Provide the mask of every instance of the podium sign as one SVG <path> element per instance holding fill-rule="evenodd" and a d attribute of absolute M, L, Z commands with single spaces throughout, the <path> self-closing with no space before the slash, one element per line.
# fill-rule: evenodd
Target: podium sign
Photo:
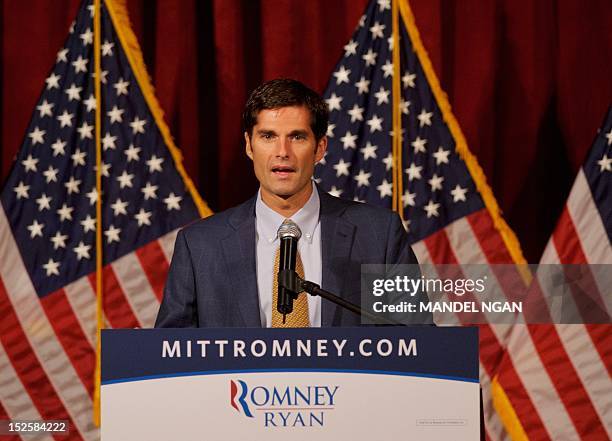
<path fill-rule="evenodd" d="M 479 440 L 478 332 L 476 328 L 392 327 L 364 327 L 356 328 L 262 329 L 249 328 L 200 329 L 102 330 L 102 440 L 266 440 L 375 440 L 381 437 L 390 440 Z"/>

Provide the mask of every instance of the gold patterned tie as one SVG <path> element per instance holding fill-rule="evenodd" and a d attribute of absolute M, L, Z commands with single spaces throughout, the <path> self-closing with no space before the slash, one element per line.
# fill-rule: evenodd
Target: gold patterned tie
<path fill-rule="evenodd" d="M 278 280 L 277 276 L 279 271 L 280 247 L 276 250 L 273 274 L 273 288 L 272 311 L 272 328 L 289 328 L 310 327 L 308 303 L 307 294 L 304 292 L 300 293 L 297 298 L 293 303 L 293 310 L 291 314 L 286 315 L 286 320 L 283 324 L 283 315 L 277 311 L 278 295 Z M 296 271 L 300 278 L 304 278 L 304 272 L 302 262 L 298 251 L 296 258 Z"/>

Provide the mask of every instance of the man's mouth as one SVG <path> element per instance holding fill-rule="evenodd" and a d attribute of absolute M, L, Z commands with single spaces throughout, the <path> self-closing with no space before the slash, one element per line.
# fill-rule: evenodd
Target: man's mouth
<path fill-rule="evenodd" d="M 287 177 L 291 174 L 295 172 L 295 169 L 291 167 L 287 166 L 275 166 L 273 167 L 272 168 L 272 172 L 277 176 L 282 178 Z"/>

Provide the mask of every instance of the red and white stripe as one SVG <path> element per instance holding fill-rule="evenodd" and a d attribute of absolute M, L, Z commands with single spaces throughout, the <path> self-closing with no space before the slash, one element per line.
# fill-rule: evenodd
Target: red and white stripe
<path fill-rule="evenodd" d="M 135 253 L 130 253 L 118 259 L 111 264 L 112 269 L 118 282 L 119 288 L 123 293 L 139 324 L 138 327 L 147 328 L 153 327 L 159 306 L 159 300 L 155 295 L 146 275 L 146 269 L 142 267 L 140 262 Z"/>
<path fill-rule="evenodd" d="M 96 298 L 95 293 L 86 277 L 83 277 L 73 282 L 63 288 L 67 299 L 83 332 L 83 333 L 91 347 L 95 347 L 97 325 L 96 312 Z"/>
<path fill-rule="evenodd" d="M 170 232 L 163 236 L 158 239 L 159 244 L 166 258 L 167 262 L 171 262 L 174 249 L 175 240 L 178 233 L 179 229 L 177 229 L 171 232 Z"/>
<path fill-rule="evenodd" d="M 501 236 L 495 228 L 491 217 L 485 208 L 464 218 L 459 219 L 446 227 L 412 246 L 421 264 L 460 264 L 463 272 L 472 272 L 476 269 L 468 265 L 475 264 L 509 264 L 513 261 Z M 486 435 L 488 440 L 503 440 L 510 439 L 493 408 L 490 389 L 491 381 L 497 370 L 498 365 L 503 355 L 508 337 L 511 329 L 510 325 L 483 324 L 479 326 L 480 338 L 480 382 L 483 389 L 483 401 Z M 503 280 L 489 280 L 488 285 L 499 292 L 504 292 Z M 446 316 L 443 323 L 463 322 L 461 316 L 454 318 Z"/>
<path fill-rule="evenodd" d="M 30 280 L 4 212 L 0 206 L 0 255 L 4 256 L 0 263 L 0 385 L 0 412 L 13 419 L 68 419 L 71 426 L 71 435 L 60 439 L 76 439 L 99 440 L 99 432 L 92 420 L 93 374 L 95 361 L 96 315 L 95 274 L 91 274 L 39 299 Z M 152 327 L 157 313 L 177 231 L 173 231 L 106 266 L 103 271 L 105 323 L 113 327 Z M 43 436 L 38 439 L 51 439 Z"/>
<path fill-rule="evenodd" d="M 561 259 L 563 263 L 612 264 L 612 248 L 598 210 L 594 201 L 584 171 L 580 169 L 566 205 L 569 215 L 582 252 L 585 259 L 580 261 L 576 259 L 572 262 L 565 258 Z M 572 243 L 572 239 L 568 234 L 567 228 L 558 226 L 553 235 L 558 250 L 562 256 L 568 255 L 573 251 L 567 244 Z"/>
<path fill-rule="evenodd" d="M 534 439 L 573 440 L 583 439 L 602 440 L 612 438 L 612 326 L 608 325 L 546 325 L 516 326 L 509 341 L 507 355 L 500 369 L 499 378 L 526 433 Z M 612 263 L 612 248 L 592 196 L 584 172 L 580 170 L 561 218 L 543 255 L 541 263 L 550 264 L 561 264 Z M 516 369 L 526 390 L 515 390 L 509 373 Z M 539 418 L 533 419 L 533 411 L 537 412 Z M 605 303 L 609 313 L 610 303 Z"/>
<path fill-rule="evenodd" d="M 2 376 L 0 376 L 0 406 L 2 406 L 4 415 L 0 415 L 0 419 L 16 419 L 18 417 L 23 420 L 41 420 L 42 418 L 40 413 L 35 406 L 10 361 L 2 344 L 0 342 L 0 372 L 2 372 Z M 41 435 L 35 439 L 42 440 L 52 440 L 53 438 L 49 435 Z"/>

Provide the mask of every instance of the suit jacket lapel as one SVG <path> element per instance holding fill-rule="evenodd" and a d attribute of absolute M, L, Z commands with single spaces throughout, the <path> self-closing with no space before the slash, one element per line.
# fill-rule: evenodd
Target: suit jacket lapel
<path fill-rule="evenodd" d="M 322 271 L 322 288 L 342 297 L 344 283 L 354 239 L 355 229 L 354 225 L 341 217 L 345 207 L 341 204 L 337 204 L 334 198 L 319 190 L 321 205 L 320 219 L 321 225 Z M 333 319 L 338 306 L 322 298 L 321 309 L 321 326 L 326 327 L 333 325 Z"/>
<path fill-rule="evenodd" d="M 222 240 L 224 258 L 232 289 L 233 303 L 239 310 L 244 322 L 244 326 L 251 327 L 261 327 L 256 271 L 255 217 L 254 212 L 255 197 L 240 206 L 228 221 L 235 231 Z"/>

